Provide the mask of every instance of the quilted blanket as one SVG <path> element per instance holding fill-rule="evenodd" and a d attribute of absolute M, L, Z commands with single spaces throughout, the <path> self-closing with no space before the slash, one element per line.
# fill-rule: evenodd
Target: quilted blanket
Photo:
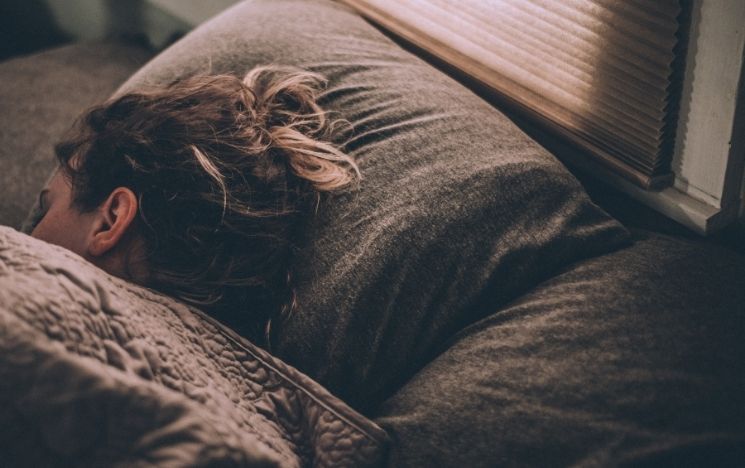
<path fill-rule="evenodd" d="M 195 309 L 160 294 L 108 275 L 73 253 L 0 226 L 0 453 L 4 453 L 4 463 L 27 466 L 373 466 L 383 463 L 387 438 L 382 430 L 307 377 Z"/>

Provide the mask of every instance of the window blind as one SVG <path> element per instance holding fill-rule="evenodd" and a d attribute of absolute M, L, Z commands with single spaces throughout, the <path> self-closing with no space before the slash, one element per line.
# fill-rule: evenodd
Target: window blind
<path fill-rule="evenodd" d="M 673 181 L 670 167 L 677 114 L 683 41 L 679 41 L 684 21 L 682 0 L 342 0 L 373 21 L 489 87 L 508 101 L 537 119 L 546 127 L 582 148 L 582 157 L 588 157 L 645 188 L 660 188 Z"/>

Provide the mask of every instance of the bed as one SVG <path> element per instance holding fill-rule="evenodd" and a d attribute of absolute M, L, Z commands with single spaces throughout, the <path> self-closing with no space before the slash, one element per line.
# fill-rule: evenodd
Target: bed
<path fill-rule="evenodd" d="M 51 157 L 31 168 L 21 151 L 47 152 L 53 136 L 34 132 L 34 125 L 65 127 L 70 116 L 47 113 L 26 121 L 4 108 L 3 159 L 18 166 L 3 175 L 4 199 L 0 232 L 0 425 L 0 451 L 19 465 L 212 466 L 504 466 L 739 465 L 745 455 L 745 259 L 729 250 L 652 232 L 628 229 L 591 201 L 573 174 L 505 115 L 452 78 L 406 50 L 345 6 L 329 0 L 255 0 L 242 2 L 202 25 L 139 68 L 143 55 L 108 45 L 100 63 L 116 63 L 124 57 L 137 69 L 115 93 L 198 73 L 242 73 L 256 65 L 274 63 L 309 69 L 328 78 L 320 103 L 352 124 L 338 142 L 357 159 L 364 178 L 359 190 L 329 198 L 309 221 L 296 263 L 299 310 L 279 331 L 277 343 L 270 351 L 258 348 L 219 322 L 170 298 L 107 275 L 71 253 L 26 236 L 30 223 L 20 223 L 52 166 Z M 62 54 L 91 54 L 90 47 L 69 47 L 0 64 L 0 77 Z M 31 109 L 55 106 L 48 87 L 37 94 L 11 98 Z M 54 66 L 62 76 L 72 66 L 63 59 Z M 87 100 L 103 98 L 98 90 L 87 92 Z M 51 83 L 50 77 L 31 75 L 41 83 Z"/>

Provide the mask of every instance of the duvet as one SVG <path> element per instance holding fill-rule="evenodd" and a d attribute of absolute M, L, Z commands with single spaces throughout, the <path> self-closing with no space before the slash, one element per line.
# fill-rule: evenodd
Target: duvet
<path fill-rule="evenodd" d="M 94 466 L 374 466 L 382 462 L 387 437 L 380 428 L 344 404 L 318 384 L 198 311 L 164 296 L 110 276 L 74 254 L 0 226 L 0 451 L 10 465 L 35 466 L 59 465 Z"/>

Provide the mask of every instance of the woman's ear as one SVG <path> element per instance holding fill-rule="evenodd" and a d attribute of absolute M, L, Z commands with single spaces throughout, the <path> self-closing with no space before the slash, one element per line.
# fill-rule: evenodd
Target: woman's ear
<path fill-rule="evenodd" d="M 137 216 L 138 206 L 137 196 L 127 187 L 119 187 L 113 190 L 97 211 L 88 242 L 88 254 L 93 257 L 100 257 L 113 249 L 121 240 Z"/>

